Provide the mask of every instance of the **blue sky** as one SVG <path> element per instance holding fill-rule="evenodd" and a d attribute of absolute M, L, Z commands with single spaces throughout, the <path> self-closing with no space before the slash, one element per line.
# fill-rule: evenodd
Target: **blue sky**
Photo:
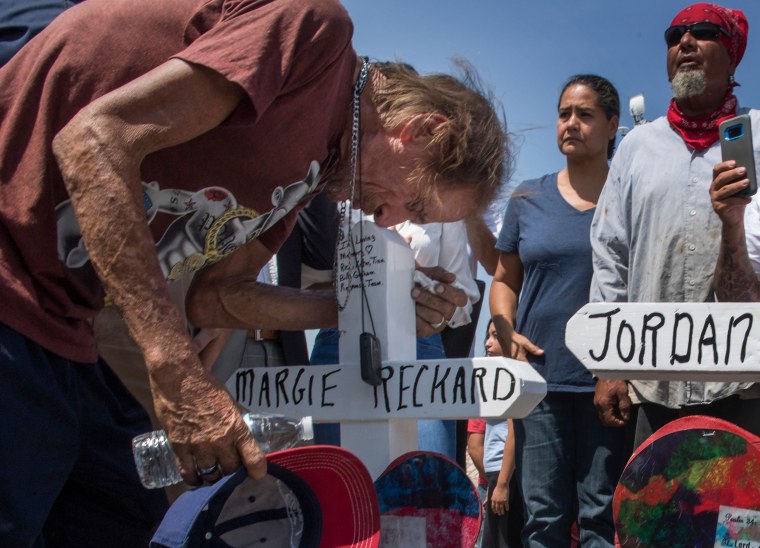
<path fill-rule="evenodd" d="M 358 53 L 382 60 L 404 60 L 423 72 L 452 72 L 451 57 L 462 56 L 470 61 L 503 104 L 506 112 L 509 130 L 520 144 L 514 179 L 519 180 L 535 177 L 560 168 L 565 164 L 555 145 L 556 106 L 559 92 L 565 79 L 575 73 L 592 72 L 610 79 L 620 93 L 623 110 L 621 125 L 632 125 L 628 110 L 628 97 L 644 92 L 647 119 L 665 114 L 670 95 L 665 68 L 666 46 L 662 35 L 675 14 L 689 3 L 663 0 L 474 0 L 467 2 L 459 0 L 341 0 L 355 23 L 354 44 Z M 735 75 L 742 86 L 735 91 L 741 104 L 758 106 L 760 101 L 760 2 L 756 0 L 733 0 L 725 6 L 743 10 L 750 23 L 748 48 Z"/>
<path fill-rule="evenodd" d="M 690 3 L 664 0 L 455 0 L 341 0 L 355 22 L 354 45 L 358 53 L 382 60 L 403 60 L 422 72 L 452 72 L 451 57 L 462 56 L 472 63 L 504 107 L 510 133 L 514 134 L 517 156 L 513 181 L 520 181 L 560 169 L 565 163 L 555 143 L 556 104 L 563 81 L 575 73 L 595 73 L 610 79 L 620 93 L 622 110 L 621 125 L 633 125 L 628 110 L 628 98 L 642 92 L 645 96 L 647 119 L 664 115 L 671 95 L 665 69 L 666 46 L 662 35 L 675 14 Z M 736 72 L 736 79 L 741 85 L 735 92 L 742 106 L 759 106 L 760 102 L 760 2 L 756 0 L 733 0 L 724 6 L 743 10 L 751 25 L 747 50 Z M 481 342 L 486 317 L 483 313 L 478 330 Z M 483 355 L 479 343 L 477 355 Z"/>

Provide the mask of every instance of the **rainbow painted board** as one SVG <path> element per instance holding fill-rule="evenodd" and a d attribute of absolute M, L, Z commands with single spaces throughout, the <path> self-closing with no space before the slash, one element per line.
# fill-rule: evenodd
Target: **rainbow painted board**
<path fill-rule="evenodd" d="M 750 548 L 760 547 L 760 438 L 726 421 L 705 416 L 693 416 L 676 420 L 657 431 L 636 450 L 624 470 L 613 499 L 613 510 L 619 542 L 622 547 L 659 546 Z"/>

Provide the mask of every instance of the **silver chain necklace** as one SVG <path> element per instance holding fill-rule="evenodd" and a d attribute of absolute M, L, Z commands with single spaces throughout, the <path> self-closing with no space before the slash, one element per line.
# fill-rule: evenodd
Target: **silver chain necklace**
<path fill-rule="evenodd" d="M 360 115 L 360 96 L 368 80 L 370 64 L 367 57 L 361 57 L 362 65 L 353 92 L 352 107 L 352 124 L 349 192 L 348 209 L 346 201 L 341 201 L 339 216 L 339 228 L 336 243 L 334 262 L 333 275 L 336 294 L 336 299 L 339 311 L 343 311 L 347 304 L 352 288 L 352 261 L 348 260 L 348 268 L 345 274 L 348 281 L 344 299 L 341 304 L 340 295 L 338 264 L 339 250 L 344 239 L 348 239 L 349 245 L 352 241 L 351 222 L 350 213 L 347 209 L 353 210 L 359 143 Z"/>

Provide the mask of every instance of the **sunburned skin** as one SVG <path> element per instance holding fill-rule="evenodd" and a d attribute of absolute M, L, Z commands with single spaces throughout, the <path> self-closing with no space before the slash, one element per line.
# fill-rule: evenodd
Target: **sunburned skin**
<path fill-rule="evenodd" d="M 53 148 L 91 261 L 113 303 L 118 307 L 146 362 L 157 415 L 171 439 L 184 481 L 193 486 L 202 482 L 196 470 L 212 468 L 217 462 L 225 475 L 244 464 L 250 477 L 259 478 L 266 472 L 266 459 L 247 430 L 228 392 L 203 367 L 196 348 L 186 331 L 185 321 L 169 296 L 151 232 L 145 220 L 139 165 L 148 154 L 189 140 L 219 125 L 237 107 L 242 91 L 215 72 L 174 59 L 85 107 L 54 139 Z M 203 327 L 266 327 L 270 329 L 302 329 L 334 325 L 338 322 L 334 291 L 311 291 L 307 295 L 297 290 L 259 285 L 250 273 L 261 270 L 273 253 L 253 239 L 222 260 L 200 271 L 188 295 L 187 315 L 192 324 Z M 446 284 L 441 293 L 416 292 L 419 335 L 427 337 L 431 318 L 449 317 L 466 296 L 459 290 Z M 439 281 L 452 282 L 450 274 L 432 271 Z M 205 109 L 193 108 L 202 103 Z"/>
<path fill-rule="evenodd" d="M 169 434 L 185 481 L 193 486 L 201 483 L 195 468 L 208 468 L 218 462 L 225 473 L 233 471 L 242 461 L 251 477 L 263 477 L 266 467 L 264 455 L 255 444 L 226 390 L 205 371 L 186 331 L 183 319 L 169 297 L 165 281 L 157 260 L 152 236 L 145 221 L 139 170 L 141 159 L 150 152 L 186 141 L 220 124 L 239 102 L 241 91 L 218 75 L 177 60 L 172 60 L 125 86 L 97 100 L 80 112 L 54 139 L 53 149 L 71 199 L 91 261 L 111 299 L 120 309 L 132 336 L 143 353 L 149 374 L 157 415 Z M 191 106 L 203 103 L 206 107 L 199 112 Z"/>

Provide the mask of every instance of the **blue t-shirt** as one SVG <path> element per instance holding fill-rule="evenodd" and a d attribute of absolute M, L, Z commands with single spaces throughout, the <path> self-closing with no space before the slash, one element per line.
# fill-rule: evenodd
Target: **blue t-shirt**
<path fill-rule="evenodd" d="M 484 439 L 484 455 L 483 462 L 485 473 L 495 472 L 499 472 L 502 466 L 504 447 L 508 432 L 508 424 L 507 419 L 486 419 L 486 429 Z"/>
<path fill-rule="evenodd" d="M 589 233 L 595 208 L 580 212 L 568 203 L 559 192 L 556 173 L 520 184 L 509 200 L 502 228 L 496 246 L 501 251 L 518 254 L 524 269 L 523 283 L 518 305 L 516 330 L 544 350 L 544 356 L 528 356 L 530 363 L 546 379 L 548 391 L 579 392 L 593 391 L 594 384 L 590 372 L 573 356 L 564 343 L 566 322 L 588 301 L 592 272 L 591 247 Z"/>

